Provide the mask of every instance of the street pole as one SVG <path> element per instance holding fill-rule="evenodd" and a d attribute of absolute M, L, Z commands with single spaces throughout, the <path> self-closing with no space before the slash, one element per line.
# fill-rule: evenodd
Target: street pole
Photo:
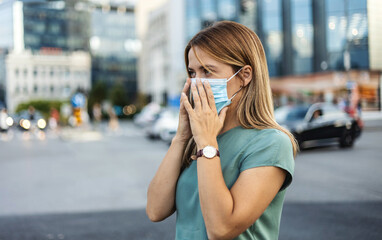
<path fill-rule="evenodd" d="M 346 23 L 345 35 L 346 41 L 345 49 L 343 57 L 344 61 L 344 68 L 346 73 L 347 79 L 346 87 L 347 89 L 347 98 L 345 104 L 345 109 L 350 110 L 351 101 L 352 93 L 352 88 L 355 86 L 352 83 L 350 75 L 351 63 L 351 58 L 349 49 L 350 47 L 350 43 L 348 35 L 349 33 L 349 19 L 348 4 L 348 0 L 345 0 L 344 3 Z"/>

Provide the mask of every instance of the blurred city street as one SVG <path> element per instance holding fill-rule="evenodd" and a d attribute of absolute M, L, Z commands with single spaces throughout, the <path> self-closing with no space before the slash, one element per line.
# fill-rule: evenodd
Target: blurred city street
<path fill-rule="evenodd" d="M 82 138 L 65 138 L 64 132 L 73 130 L 63 129 L 61 134 L 47 133 L 43 139 L 34 134 L 26 138 L 23 133 L 15 130 L 13 138 L 0 141 L 0 236 L 0 240 L 59 239 L 88 240 L 151 239 L 175 239 L 175 214 L 161 223 L 151 223 L 145 214 L 146 192 L 148 185 L 167 150 L 168 145 L 161 141 L 148 140 L 144 135 L 144 131 L 135 127 L 131 121 L 121 122 L 119 132 L 108 132 L 105 125 L 100 126 L 102 130 L 97 134 L 81 131 Z M 382 219 L 382 174 L 382 160 L 379 148 L 382 140 L 382 123 L 374 121 L 372 127 L 366 128 L 361 137 L 352 149 L 341 149 L 336 146 L 331 146 L 308 149 L 300 153 L 296 160 L 295 179 L 288 191 L 282 219 L 280 239 L 380 239 Z"/>
<path fill-rule="evenodd" d="M 275 122 L 291 133 L 303 150 L 296 157 L 294 181 L 287 191 L 279 232 L 281 240 L 376 240 L 382 239 L 382 40 L 382 1 L 376 0 L 67 0 L 0 0 L 0 240 L 152 240 L 175 239 L 176 213 L 160 223 L 152 223 L 146 215 L 147 189 L 169 147 L 182 122 L 181 94 L 187 91 L 189 78 L 210 81 L 215 106 L 237 105 L 237 117 L 251 126 L 272 126 Z M 164 183 L 150 189 L 149 202 L 161 194 Z M 281 205 L 271 203 L 270 208 L 270 213 L 279 213 Z M 154 217 L 160 207 L 148 204 Z M 267 224 L 270 217 L 260 219 L 255 225 Z M 235 120 L 235 111 L 228 111 L 228 119 Z M 252 227 L 246 230 L 262 234 L 263 230 Z M 186 226 L 197 227 L 196 221 L 189 220 Z M 188 97 L 191 102 L 197 98 L 191 90 Z M 264 238 L 277 229 L 264 230 Z M 196 197 L 192 206 L 200 210 Z M 195 139 L 198 131 L 193 127 Z"/>

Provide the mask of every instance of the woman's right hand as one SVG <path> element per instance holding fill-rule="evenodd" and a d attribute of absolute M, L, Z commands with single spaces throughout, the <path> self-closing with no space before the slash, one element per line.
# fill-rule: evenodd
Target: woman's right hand
<path fill-rule="evenodd" d="M 174 138 L 180 141 L 184 142 L 188 142 L 189 140 L 192 136 L 192 134 L 190 126 L 189 117 L 187 112 L 184 106 L 184 104 L 181 97 L 180 103 L 179 120 L 179 122 L 177 132 Z M 186 82 L 182 91 L 182 93 L 184 93 L 188 96 L 189 94 L 191 82 L 190 78 L 187 78 Z"/>

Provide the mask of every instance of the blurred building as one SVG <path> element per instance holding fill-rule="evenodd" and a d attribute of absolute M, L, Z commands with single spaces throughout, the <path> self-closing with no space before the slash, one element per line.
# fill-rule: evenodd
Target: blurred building
<path fill-rule="evenodd" d="M 5 79 L 6 81 L 5 72 L 5 57 L 7 53 L 5 49 L 0 49 L 0 108 L 4 107 L 5 103 Z"/>
<path fill-rule="evenodd" d="M 145 1 L 143 1 L 137 6 L 139 10 L 146 12 L 146 20 L 147 26 L 140 27 L 145 30 L 141 33 L 142 43 L 142 50 L 139 62 L 139 90 L 143 93 L 149 96 L 150 100 L 160 104 L 164 104 L 172 106 L 179 106 L 180 93 L 186 76 L 185 73 L 184 59 L 185 35 L 184 10 L 183 1 L 173 0 L 169 0 L 150 8 L 150 10 L 144 10 Z"/>
<path fill-rule="evenodd" d="M 127 97 L 131 102 L 136 98 L 137 88 L 137 56 L 141 48 L 140 41 L 136 38 L 135 16 L 133 6 L 127 4 L 128 1 L 115 1 L 115 6 L 111 0 L 109 5 L 92 5 L 91 9 L 90 42 L 90 48 L 92 56 L 92 82 L 103 81 L 109 87 L 118 82 L 123 84 L 127 93 Z M 104 3 L 105 1 L 99 1 Z"/>
<path fill-rule="evenodd" d="M 32 99 L 61 100 L 67 100 L 73 92 L 79 89 L 85 90 L 89 90 L 91 86 L 90 78 L 91 62 L 90 55 L 86 52 L 81 51 L 77 52 L 64 53 L 56 49 L 47 49 L 34 54 L 29 50 L 18 52 L 13 52 L 7 55 L 6 60 L 6 100 L 9 111 L 13 112 L 20 103 L 28 101 Z"/>
<path fill-rule="evenodd" d="M 135 26 L 133 6 L 125 1 L 78 1 L 70 0 L 66 1 L 32 0 L 17 1 L 13 0 L 2 0 L 0 4 L 0 49 L 4 49 L 11 54 L 32 54 L 39 58 L 46 53 L 45 49 L 53 49 L 56 53 L 60 52 L 64 56 L 69 56 L 80 51 L 91 55 L 90 75 L 91 82 L 104 81 L 109 88 L 117 82 L 122 83 L 130 99 L 134 99 L 136 94 L 136 55 L 139 50 L 139 43 L 135 36 Z M 57 68 L 61 68 L 62 58 L 58 58 Z M 90 84 L 87 89 L 82 89 L 89 92 Z M 73 94 L 76 89 L 71 89 Z M 75 78 L 70 80 L 76 82 Z M 41 98 L 45 96 L 35 96 Z"/>
<path fill-rule="evenodd" d="M 381 2 L 373 0 L 225 0 L 221 1 L 211 0 L 202 1 L 194 0 L 186 0 L 187 39 L 189 39 L 201 29 L 216 21 L 223 20 L 230 20 L 239 22 L 254 30 L 259 36 L 265 48 L 270 76 L 281 81 L 273 81 L 272 86 L 280 104 L 285 104 L 287 98 L 297 98 L 307 101 L 313 101 L 324 100 L 331 101 L 338 96 L 354 90 L 359 91 L 364 108 L 377 109 L 380 102 L 379 90 L 382 66 L 379 52 L 382 34 L 380 17 L 376 14 L 382 10 Z M 324 83 L 317 79 L 325 79 Z M 280 89 L 280 82 L 284 83 Z M 293 84 L 295 78 L 297 83 Z"/>
<path fill-rule="evenodd" d="M 307 101 L 316 101 L 320 100 L 333 101 L 339 96 L 358 91 L 363 107 L 370 110 L 380 109 L 380 93 L 382 62 L 380 53 L 382 34 L 381 17 L 377 14 L 382 11 L 382 3 L 376 0 L 214 0 L 180 0 L 176 9 L 170 2 L 167 8 L 169 12 L 178 11 L 184 12 L 183 19 L 178 21 L 183 22 L 184 26 L 178 35 L 184 35 L 183 50 L 188 40 L 203 28 L 221 20 L 230 20 L 242 23 L 256 32 L 262 41 L 266 53 L 269 72 L 276 99 L 276 104 L 284 104 L 290 99 L 297 99 Z M 284 84 L 282 89 L 274 87 L 284 80 L 291 84 Z M 184 62 L 183 56 L 177 55 L 177 61 Z M 319 79 L 325 79 L 325 83 L 321 83 Z M 292 84 L 295 78 L 299 83 Z M 146 64 L 149 69 L 155 69 Z M 183 77 L 177 80 L 184 81 Z M 163 92 L 162 88 L 156 91 Z"/>

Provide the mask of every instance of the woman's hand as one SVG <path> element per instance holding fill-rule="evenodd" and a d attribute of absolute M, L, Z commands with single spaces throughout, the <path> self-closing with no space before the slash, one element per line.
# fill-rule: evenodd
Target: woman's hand
<path fill-rule="evenodd" d="M 179 121 L 178 127 L 175 138 L 183 142 L 187 142 L 191 137 L 192 135 L 190 127 L 189 117 L 187 112 L 184 106 L 184 101 L 183 97 L 181 97 L 180 102 Z M 182 95 L 185 94 L 186 96 L 188 95 L 190 88 L 191 81 L 190 78 L 187 78 L 186 82 L 182 91 Z M 186 99 L 188 103 L 187 97 L 186 98 Z"/>
<path fill-rule="evenodd" d="M 197 78 L 196 83 L 191 85 L 191 90 L 193 97 L 195 107 L 193 109 L 189 102 L 185 93 L 183 92 L 181 98 L 189 117 L 191 130 L 198 149 L 201 149 L 208 145 L 216 145 L 216 138 L 223 126 L 226 114 L 228 108 L 224 108 L 218 116 L 214 100 L 214 96 L 208 81 L 206 81 L 203 83 Z"/>

